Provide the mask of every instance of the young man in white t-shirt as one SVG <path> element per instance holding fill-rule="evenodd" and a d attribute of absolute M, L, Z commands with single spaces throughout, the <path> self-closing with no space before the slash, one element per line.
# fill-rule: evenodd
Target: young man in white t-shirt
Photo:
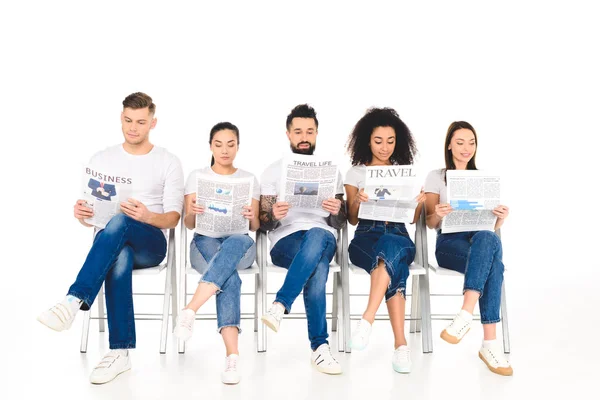
<path fill-rule="evenodd" d="M 331 374 L 341 374 L 342 370 L 340 364 L 332 356 L 327 339 L 326 302 L 326 286 L 329 270 L 329 265 L 336 251 L 336 231 L 346 224 L 346 209 L 343 197 L 343 183 L 340 173 L 335 197 L 323 201 L 322 208 L 331 214 L 326 217 L 321 217 L 315 214 L 298 212 L 291 208 L 288 202 L 277 201 L 277 191 L 281 177 L 282 159 L 267 168 L 261 177 L 260 215 L 261 229 L 270 231 L 271 249 L 270 253 L 273 264 L 288 269 L 284 283 L 278 292 L 274 303 L 261 321 L 277 333 L 284 313 L 289 313 L 295 299 L 303 290 L 308 326 L 308 333 L 312 351 L 312 362 L 320 372 Z M 314 108 L 304 104 L 295 107 L 287 118 L 286 127 L 291 149 L 294 153 L 312 155 L 315 148 L 318 131 L 318 122 Z"/>
<path fill-rule="evenodd" d="M 111 218 L 104 229 L 97 229 L 93 244 L 75 281 L 69 289 L 65 299 L 39 316 L 38 320 L 53 330 L 60 331 L 69 329 L 79 309 L 89 310 L 104 281 L 105 287 L 110 350 L 91 373 L 90 382 L 98 384 L 106 383 L 131 368 L 128 350 L 135 348 L 136 340 L 132 293 L 132 269 L 156 266 L 163 261 L 167 251 L 166 230 L 175 227 L 179 220 L 183 202 L 183 172 L 179 159 L 165 150 L 150 143 L 149 134 L 156 124 L 155 107 L 150 97 L 143 93 L 133 93 L 125 98 L 121 116 L 122 130 L 125 140 L 123 144 L 107 148 L 91 157 L 90 166 L 97 171 L 109 171 L 130 186 L 131 198 L 120 200 L 120 212 Z M 93 209 L 88 207 L 85 200 L 77 200 L 74 209 L 74 215 L 83 226 L 92 227 L 85 220 L 93 217 Z"/>

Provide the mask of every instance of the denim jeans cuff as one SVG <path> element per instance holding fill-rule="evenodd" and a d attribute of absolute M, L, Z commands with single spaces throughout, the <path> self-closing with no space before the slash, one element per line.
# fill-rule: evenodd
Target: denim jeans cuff
<path fill-rule="evenodd" d="M 481 320 L 481 324 L 483 325 L 488 324 L 495 324 L 500 322 L 502 320 L 498 318 L 499 319 L 487 320 Z"/>
<path fill-rule="evenodd" d="M 463 290 L 463 294 L 464 296 L 465 292 L 469 290 L 474 291 L 479 293 L 479 298 L 481 298 L 483 292 L 484 291 L 478 288 L 465 286 L 464 286 Z"/>
<path fill-rule="evenodd" d="M 400 292 L 400 294 L 402 297 L 403 298 L 406 300 L 406 288 L 404 287 L 399 287 L 389 298 L 386 292 L 386 302 L 387 302 Z"/>
<path fill-rule="evenodd" d="M 199 283 L 205 283 L 213 285 L 217 289 L 215 293 L 215 295 L 216 295 L 222 292 L 222 291 L 219 285 L 216 284 L 216 283 L 209 280 L 205 280 L 204 277 L 200 279 Z"/>
<path fill-rule="evenodd" d="M 223 325 L 218 327 L 217 332 L 218 333 L 220 334 L 223 328 L 232 327 L 234 327 L 238 329 L 238 335 L 241 334 L 242 331 L 239 324 L 225 324 Z"/>
<path fill-rule="evenodd" d="M 111 350 L 118 349 L 135 349 L 136 345 L 136 343 L 134 342 L 130 342 L 128 343 L 124 343 L 110 344 L 109 347 Z"/>
<path fill-rule="evenodd" d="M 323 340 L 323 341 L 316 342 L 316 344 L 311 343 L 311 347 L 312 351 L 314 351 L 323 344 L 329 344 L 327 340 Z"/>
<path fill-rule="evenodd" d="M 275 298 L 274 303 L 276 302 L 281 304 L 284 306 L 285 310 L 285 314 L 289 314 L 291 309 L 291 305 L 288 305 L 285 301 L 278 297 Z"/>
<path fill-rule="evenodd" d="M 67 294 L 75 297 L 83 301 L 80 307 L 81 310 L 86 311 L 90 310 L 92 301 L 91 303 L 90 297 L 82 293 L 74 291 L 69 291 Z"/>

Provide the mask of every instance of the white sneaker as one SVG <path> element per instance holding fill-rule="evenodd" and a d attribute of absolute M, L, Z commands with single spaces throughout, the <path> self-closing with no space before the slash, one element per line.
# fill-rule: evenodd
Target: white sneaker
<path fill-rule="evenodd" d="M 177 318 L 176 325 L 172 333 L 178 338 L 184 341 L 188 340 L 192 336 L 193 332 L 193 326 L 195 319 L 196 314 L 193 310 L 189 309 L 182 309 Z"/>
<path fill-rule="evenodd" d="M 350 344 L 350 347 L 355 350 L 362 350 L 366 348 L 368 344 L 370 335 L 372 330 L 372 324 L 365 319 L 361 319 L 356 326 L 353 332 Z"/>
<path fill-rule="evenodd" d="M 342 368 L 338 361 L 332 356 L 329 345 L 326 342 L 317 348 L 312 354 L 312 362 L 319 371 L 326 374 L 330 374 L 334 375 L 342 373 Z"/>
<path fill-rule="evenodd" d="M 77 310 L 79 309 L 79 305 L 72 306 L 65 301 L 58 303 L 50 309 L 45 311 L 37 317 L 37 320 L 48 327 L 56 331 L 62 331 L 70 328 L 75 318 Z"/>
<path fill-rule="evenodd" d="M 509 362 L 506 358 L 502 346 L 495 343 L 489 346 L 482 346 L 479 352 L 479 357 L 487 366 L 491 371 L 497 374 L 505 376 L 513 376 L 513 371 L 512 367 Z"/>
<path fill-rule="evenodd" d="M 224 384 L 231 384 L 231 385 L 239 383 L 241 378 L 240 374 L 239 365 L 239 355 L 236 354 L 232 354 L 226 357 L 226 361 L 225 370 L 221 374 L 221 379 Z"/>
<path fill-rule="evenodd" d="M 470 329 L 470 325 L 472 321 L 472 315 L 462 309 L 454 318 L 453 320 L 440 335 L 441 338 L 447 342 L 453 344 L 458 344 L 464 336 Z"/>
<path fill-rule="evenodd" d="M 266 314 L 261 317 L 261 321 L 267 326 L 275 332 L 278 332 L 279 327 L 282 319 L 285 312 L 285 308 L 281 304 L 277 303 L 277 304 L 274 303 L 267 312 Z"/>
<path fill-rule="evenodd" d="M 394 351 L 392 361 L 392 365 L 394 370 L 399 373 L 410 373 L 412 365 L 410 355 L 410 349 L 405 345 L 401 345 Z"/>
<path fill-rule="evenodd" d="M 127 350 L 121 349 L 116 349 L 108 352 L 94 369 L 90 377 L 90 382 L 94 384 L 103 384 L 112 380 L 118 375 L 131 369 L 131 364 L 129 355 Z"/>

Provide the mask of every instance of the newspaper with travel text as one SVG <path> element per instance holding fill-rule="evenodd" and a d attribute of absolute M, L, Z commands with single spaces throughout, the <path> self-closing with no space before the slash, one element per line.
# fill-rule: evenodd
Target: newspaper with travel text
<path fill-rule="evenodd" d="M 125 202 L 131 197 L 132 191 L 132 178 L 121 176 L 91 165 L 85 165 L 83 168 L 82 188 L 83 198 L 86 202 L 88 207 L 93 209 L 93 217 L 83 220 L 87 223 L 94 226 L 99 229 L 104 229 L 106 225 L 114 215 L 121 212 L 120 203 Z"/>
<path fill-rule="evenodd" d="M 282 165 L 281 184 L 279 192 L 279 197 L 280 201 L 288 202 L 295 211 L 308 212 L 325 217 L 330 214 L 322 208 L 323 201 L 329 198 L 334 198 L 336 194 L 338 175 L 338 166 L 332 159 L 324 158 L 312 155 L 305 155 L 293 154 L 284 158 Z"/>
<path fill-rule="evenodd" d="M 494 231 L 497 218 L 491 211 L 500 204 L 500 176 L 479 170 L 448 170 L 446 173 L 448 202 L 453 210 L 443 218 L 441 227 L 442 233 L 446 233 L 487 230 Z"/>
<path fill-rule="evenodd" d="M 415 167 L 411 165 L 393 165 L 391 166 L 367 166 L 364 188 L 365 193 L 369 196 L 369 200 L 360 204 L 358 218 L 372 220 L 393 222 L 412 223 L 415 211 L 417 204 L 416 199 L 420 193 L 420 188 Z"/>
<path fill-rule="evenodd" d="M 196 223 L 195 232 L 202 235 L 212 237 L 222 237 L 234 234 L 249 234 L 249 221 L 242 215 L 244 206 L 251 206 L 254 177 L 236 178 L 204 174 L 197 174 L 196 179 L 196 204 L 204 206 L 204 213 L 196 215 Z"/>

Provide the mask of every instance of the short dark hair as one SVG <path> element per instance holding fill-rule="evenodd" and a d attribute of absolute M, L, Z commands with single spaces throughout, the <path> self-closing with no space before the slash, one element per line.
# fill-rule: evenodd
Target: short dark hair
<path fill-rule="evenodd" d="M 316 127 L 318 128 L 318 120 L 316 115 L 316 111 L 312 107 L 307 104 L 301 104 L 293 108 L 290 113 L 287 117 L 286 124 L 286 129 L 289 131 L 291 125 L 294 118 L 312 118 L 315 122 Z"/>
<path fill-rule="evenodd" d="M 124 108 L 130 108 L 135 110 L 139 109 L 148 108 L 151 115 L 155 114 L 156 106 L 153 102 L 152 98 L 146 94 L 141 92 L 137 92 L 129 95 L 124 99 L 122 103 Z"/>
<path fill-rule="evenodd" d="M 369 108 L 366 113 L 356 124 L 347 142 L 347 150 L 351 157 L 351 161 L 353 166 L 371 163 L 373 155 L 370 146 L 371 135 L 376 128 L 381 127 L 390 127 L 395 131 L 396 137 L 394 150 L 390 158 L 391 163 L 397 165 L 411 165 L 417 152 L 415 141 L 409 129 L 406 125 L 400 118 L 397 112 L 391 108 Z"/>
<path fill-rule="evenodd" d="M 471 124 L 465 121 L 455 121 L 450 124 L 448 129 L 445 141 L 444 148 L 446 170 L 455 170 L 456 166 L 453 159 L 452 151 L 448 149 L 455 131 L 462 129 L 467 129 L 473 131 L 476 147 L 478 143 L 477 135 L 475 130 Z M 475 161 L 476 153 L 477 149 L 467 164 L 467 170 L 477 170 Z"/>
<path fill-rule="evenodd" d="M 223 130 L 232 130 L 235 134 L 238 144 L 238 146 L 240 142 L 239 137 L 239 129 L 233 124 L 229 122 L 220 122 L 213 126 L 210 132 L 209 143 L 211 145 L 215 134 L 220 131 Z M 214 165 L 214 157 L 211 157 L 211 166 Z"/>

